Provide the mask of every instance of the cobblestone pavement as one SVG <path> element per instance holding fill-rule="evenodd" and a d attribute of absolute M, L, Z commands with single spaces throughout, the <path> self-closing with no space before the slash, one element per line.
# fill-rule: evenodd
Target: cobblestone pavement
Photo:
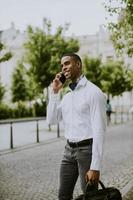
<path fill-rule="evenodd" d="M 65 140 L 62 136 L 62 138 L 50 140 L 46 142 L 42 142 L 38 144 L 33 145 L 22 148 L 18 148 L 11 151 L 5 152 L 0 153 L 0 200 L 57 200 L 58 180 L 59 171 L 59 167 L 65 143 Z M 105 147 L 105 151 L 103 161 L 103 168 L 101 174 L 101 178 L 105 185 L 106 186 L 114 186 L 120 189 L 121 192 L 128 182 L 130 182 L 133 178 L 133 155 L 132 157 L 133 149 L 133 123 L 131 122 L 127 124 L 119 126 L 115 126 L 108 128 L 106 139 Z M 81 194 L 79 180 L 78 182 L 75 189 L 74 196 Z M 126 200 L 133 200 L 133 199 L 123 199 Z"/>

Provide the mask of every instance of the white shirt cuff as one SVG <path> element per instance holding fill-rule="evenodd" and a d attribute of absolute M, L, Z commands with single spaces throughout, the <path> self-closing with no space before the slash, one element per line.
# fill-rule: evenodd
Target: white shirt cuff
<path fill-rule="evenodd" d="M 94 158 L 96 159 L 92 159 L 91 165 L 90 168 L 92 170 L 99 170 L 100 172 L 101 168 L 101 163 L 98 158 Z"/>

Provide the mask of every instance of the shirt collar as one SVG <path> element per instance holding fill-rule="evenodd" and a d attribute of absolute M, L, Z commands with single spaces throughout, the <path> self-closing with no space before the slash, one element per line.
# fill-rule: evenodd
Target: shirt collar
<path fill-rule="evenodd" d="M 86 79 L 85 75 L 81 74 L 81 75 L 77 80 L 75 84 L 74 82 L 74 89 L 73 88 L 72 82 L 69 86 L 69 88 L 72 90 L 74 90 L 76 88 L 76 89 L 82 87 L 80 86 L 85 86 L 87 82 L 87 77 Z M 71 86 L 72 86 L 72 87 L 71 88 Z"/>
<path fill-rule="evenodd" d="M 77 85 L 77 89 L 78 88 L 82 86 L 85 86 L 87 82 L 87 79 L 85 75 L 82 75 L 82 76 L 79 81 Z"/>

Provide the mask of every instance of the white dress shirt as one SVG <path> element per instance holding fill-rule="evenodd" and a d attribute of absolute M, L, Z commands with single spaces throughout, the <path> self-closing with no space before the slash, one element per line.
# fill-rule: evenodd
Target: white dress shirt
<path fill-rule="evenodd" d="M 60 102 L 59 94 L 51 93 L 49 103 L 47 109 L 47 124 L 56 124 L 62 119 L 64 123 L 65 134 L 65 138 L 72 142 L 78 142 L 86 139 L 93 138 L 92 155 L 92 160 L 91 164 L 90 169 L 95 170 L 100 170 L 103 151 L 103 146 L 106 127 L 106 97 L 98 87 L 89 81 L 83 76 L 76 86 L 75 90 L 71 90 L 66 94 L 64 96 Z"/>

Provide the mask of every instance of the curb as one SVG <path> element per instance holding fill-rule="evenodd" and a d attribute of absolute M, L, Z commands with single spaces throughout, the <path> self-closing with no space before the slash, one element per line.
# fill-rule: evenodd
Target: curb
<path fill-rule="evenodd" d="M 52 138 L 45 140 L 47 141 L 42 141 L 38 143 L 26 144 L 26 145 L 14 147 L 13 149 L 8 149 L 0 150 L 0 156 L 7 154 L 13 153 L 29 149 L 37 147 L 40 147 L 42 145 L 47 145 L 51 143 L 58 142 L 65 139 L 63 138 L 65 137 L 61 136 L 58 138 Z"/>

